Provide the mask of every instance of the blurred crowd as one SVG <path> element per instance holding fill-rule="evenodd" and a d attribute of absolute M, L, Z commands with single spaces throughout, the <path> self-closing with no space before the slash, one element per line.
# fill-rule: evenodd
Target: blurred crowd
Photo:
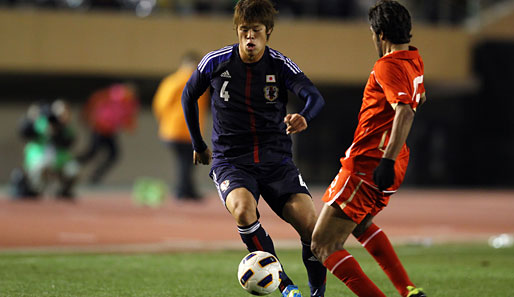
<path fill-rule="evenodd" d="M 83 152 L 78 152 L 74 147 L 77 138 L 76 129 L 73 124 L 73 114 L 69 104 L 64 99 L 42 100 L 35 102 L 29 106 L 25 114 L 21 117 L 18 130 L 20 138 L 24 143 L 23 162 L 18 168 L 14 168 L 11 174 L 10 185 L 10 192 L 13 197 L 23 199 L 36 199 L 46 196 L 50 196 L 69 201 L 73 201 L 75 197 L 74 186 L 82 179 L 87 179 L 88 183 L 96 185 L 101 183 L 108 172 L 118 160 L 119 148 L 117 135 L 124 130 L 132 131 L 135 127 L 139 105 L 139 101 L 135 87 L 131 84 L 125 83 L 117 83 L 93 92 L 82 109 L 81 116 L 82 121 L 91 133 L 91 140 Z M 83 170 L 90 164 L 93 168 L 91 177 L 83 177 Z"/>
<path fill-rule="evenodd" d="M 69 102 L 61 98 L 33 102 L 21 116 L 18 127 L 18 134 L 24 146 L 22 164 L 12 169 L 9 186 L 11 196 L 16 199 L 37 199 L 48 197 L 74 202 L 76 196 L 75 188 L 77 184 L 93 186 L 104 184 L 106 178 L 119 161 L 123 147 L 119 142 L 119 135 L 126 132 L 130 133 L 135 131 L 141 102 L 140 95 L 141 86 L 133 82 L 115 82 L 92 91 L 77 108 L 71 108 Z M 173 160 L 169 169 L 176 172 L 175 179 L 168 182 L 157 179 L 139 177 L 134 180 L 134 198 L 140 204 L 150 205 L 159 204 L 166 196 L 168 184 L 174 189 L 173 196 L 179 200 L 200 201 L 202 197 L 194 180 L 192 156 L 192 145 L 182 109 L 181 98 L 183 89 L 202 56 L 197 51 L 189 51 L 183 54 L 179 68 L 162 79 L 155 92 L 152 104 L 152 111 L 158 125 L 158 135 L 166 150 L 170 151 Z M 209 94 L 207 90 L 199 99 L 199 113 L 202 130 L 209 107 Z M 87 144 L 76 147 L 78 135 L 77 131 L 89 133 Z M 79 123 L 83 125 L 82 130 L 75 126 Z M 75 115 L 72 110 L 78 111 Z"/>
<path fill-rule="evenodd" d="M 141 17 L 147 17 L 154 14 L 167 13 L 182 15 L 231 15 L 236 0 L 0 0 L 0 6 L 21 7 L 43 7 L 61 9 L 87 10 L 104 9 L 127 11 Z M 275 4 L 282 17 L 338 19 L 367 19 L 367 9 L 377 1 L 373 0 L 275 0 Z M 417 21 L 431 23 L 460 24 L 467 19 L 478 15 L 480 11 L 500 2 L 506 2 L 511 0 L 434 0 L 430 1 L 408 0 L 403 0 L 402 3 L 408 7 Z"/>

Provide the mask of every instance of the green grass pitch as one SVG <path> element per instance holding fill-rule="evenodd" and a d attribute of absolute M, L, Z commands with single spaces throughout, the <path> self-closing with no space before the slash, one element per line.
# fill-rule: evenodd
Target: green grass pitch
<path fill-rule="evenodd" d="M 67 296 L 110 296 L 169 296 L 173 297 L 236 296 L 250 296 L 238 284 L 236 275 L 238 263 L 246 253 L 244 250 L 234 251 L 195 253 L 125 254 L 77 254 L 0 253 L 0 296 L 50 296 L 54 297 Z M 423 287 L 429 297 L 441 296 L 464 297 L 514 296 L 514 248 L 494 249 L 486 245 L 470 244 L 463 245 L 405 246 L 395 247 L 412 279 L 418 286 Z M 354 255 L 370 278 L 382 289 L 387 296 L 400 296 L 371 257 L 360 247 L 353 247 L 348 250 Z M 305 271 L 302 263 L 300 250 L 279 250 L 278 254 L 288 274 L 300 287 L 305 297 L 309 295 Z M 329 274 L 326 296 L 355 296 L 338 280 Z M 280 293 L 276 292 L 269 296 L 279 297 Z"/>

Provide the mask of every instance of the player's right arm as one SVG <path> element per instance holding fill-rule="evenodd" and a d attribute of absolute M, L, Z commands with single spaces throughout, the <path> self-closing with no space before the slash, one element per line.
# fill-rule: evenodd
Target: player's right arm
<path fill-rule="evenodd" d="M 193 151 L 193 162 L 195 165 L 202 164 L 206 165 L 210 164 L 210 163 L 212 159 L 212 153 L 208 147 L 204 150 L 204 151 L 200 153 L 196 151 Z"/>
<path fill-rule="evenodd" d="M 409 104 L 399 103 L 395 109 L 395 116 L 393 122 L 390 138 L 383 155 L 382 158 L 390 159 L 394 161 L 398 155 L 402 148 L 405 143 L 411 129 L 415 114 L 413 110 Z"/>
<path fill-rule="evenodd" d="M 380 85 L 387 101 L 395 112 L 391 130 L 391 135 L 380 162 L 373 175 L 373 179 L 378 188 L 382 191 L 393 185 L 395 178 L 395 172 L 394 167 L 396 158 L 403 147 L 410 131 L 414 119 L 416 108 L 426 99 L 422 72 L 418 71 L 411 71 L 399 62 L 389 61 L 384 61 L 375 65 L 374 70 L 375 78 Z"/>
<path fill-rule="evenodd" d="M 209 79 L 198 70 L 195 70 L 184 88 L 182 95 L 182 104 L 185 118 L 190 134 L 194 151 L 193 156 L 193 162 L 196 164 L 210 164 L 211 153 L 207 145 L 202 138 L 199 119 L 198 100 L 203 93 L 205 92 L 209 85 Z"/>

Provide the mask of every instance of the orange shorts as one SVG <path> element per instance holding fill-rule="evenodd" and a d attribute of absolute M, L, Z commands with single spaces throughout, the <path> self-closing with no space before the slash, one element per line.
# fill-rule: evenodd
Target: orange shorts
<path fill-rule="evenodd" d="M 390 194 L 381 192 L 377 189 L 375 185 L 365 180 L 359 176 L 360 172 L 354 172 L 341 168 L 329 187 L 325 192 L 322 200 L 330 205 L 338 204 L 344 213 L 353 221 L 358 224 L 365 218 L 367 214 L 374 216 L 380 212 L 389 202 Z"/>
<path fill-rule="evenodd" d="M 342 167 L 326 191 L 323 197 L 323 201 L 330 205 L 338 204 L 343 211 L 350 219 L 358 224 L 369 214 L 375 216 L 388 204 L 390 196 L 395 193 L 402 183 L 406 172 L 409 157 L 408 153 L 397 157 L 395 164 L 395 176 L 394 185 L 383 191 L 379 191 L 377 186 L 373 183 L 373 173 L 380 161 L 380 159 L 364 157 L 359 157 L 352 159 L 341 159 Z"/>

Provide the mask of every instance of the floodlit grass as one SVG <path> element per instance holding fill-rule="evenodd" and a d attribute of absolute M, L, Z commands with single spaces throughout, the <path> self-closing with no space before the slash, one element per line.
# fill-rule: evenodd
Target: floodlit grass
<path fill-rule="evenodd" d="M 171 296 L 175 297 L 232 296 L 248 296 L 238 284 L 236 275 L 238 262 L 247 252 L 242 251 L 233 251 L 197 253 L 141 254 L 62 254 L 6 253 L 0 254 L 0 296 L 96 296 Z M 484 245 L 437 245 L 428 247 L 416 246 L 398 246 L 397 251 L 414 283 L 424 288 L 429 297 L 441 296 L 464 297 L 513 296 L 514 272 L 514 248 L 494 249 Z M 384 292 L 387 296 L 400 296 L 371 257 L 360 247 L 348 248 L 369 276 Z M 300 250 L 279 250 L 279 256 L 289 276 L 299 285 L 305 296 L 308 296 L 307 281 Z M 355 296 L 338 280 L 330 274 L 327 281 L 328 288 L 325 296 Z M 270 296 L 281 296 L 276 292 Z"/>

